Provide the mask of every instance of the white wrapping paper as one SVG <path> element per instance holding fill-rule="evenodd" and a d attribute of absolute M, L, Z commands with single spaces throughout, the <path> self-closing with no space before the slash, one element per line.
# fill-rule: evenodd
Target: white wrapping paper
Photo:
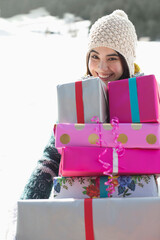
<path fill-rule="evenodd" d="M 159 225 L 160 221 L 160 197 L 150 198 L 141 198 L 119 199 L 93 199 L 93 220 L 95 240 L 136 240 L 160 240 L 160 229 Z M 18 202 L 17 240 L 64 240 L 85 240 L 84 210 L 84 201 L 82 200 L 66 199 L 68 200 L 24 200 Z"/>
<path fill-rule="evenodd" d="M 91 119 L 95 116 L 98 116 L 100 121 L 103 122 L 107 122 L 108 115 L 107 114 L 108 110 L 107 95 L 106 96 L 107 89 L 104 83 L 98 78 L 96 78 L 90 77 L 83 80 L 82 81 L 83 95 L 84 117 L 85 123 L 91 123 Z M 58 111 L 58 122 L 61 123 L 77 123 L 77 119 L 75 91 L 75 84 L 76 83 L 72 82 L 71 83 L 67 83 L 63 84 L 57 86 Z"/>

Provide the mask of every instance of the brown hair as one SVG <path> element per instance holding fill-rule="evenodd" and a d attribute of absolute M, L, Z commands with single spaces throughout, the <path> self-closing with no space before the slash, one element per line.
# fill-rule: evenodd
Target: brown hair
<path fill-rule="evenodd" d="M 120 58 L 120 60 L 122 64 L 123 69 L 123 73 L 119 80 L 122 79 L 130 78 L 129 69 L 126 61 L 124 57 L 118 52 L 117 53 Z M 86 64 L 87 70 L 86 75 L 88 75 L 92 76 L 91 72 L 90 72 L 89 68 L 88 64 L 89 65 L 90 52 L 89 52 L 86 57 Z"/>

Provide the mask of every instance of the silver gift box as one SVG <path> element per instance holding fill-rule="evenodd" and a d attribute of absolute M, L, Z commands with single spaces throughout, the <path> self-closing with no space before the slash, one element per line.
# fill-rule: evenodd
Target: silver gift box
<path fill-rule="evenodd" d="M 100 122 L 107 122 L 109 118 L 108 113 L 107 91 L 107 88 L 105 84 L 98 78 L 90 77 L 88 78 L 82 79 L 83 99 L 84 113 L 84 117 L 85 123 L 89 123 L 93 122 L 91 120 L 94 116 L 98 116 Z M 75 84 L 76 83 L 72 82 L 71 83 L 67 83 L 63 84 L 57 86 L 57 92 L 58 112 L 58 122 L 61 123 L 77 123 L 77 116 L 75 92 Z"/>
<path fill-rule="evenodd" d="M 105 199 L 93 199 L 93 218 L 94 240 L 104 240 L 108 239 L 121 240 L 160 240 L 160 229 L 159 225 L 160 221 L 160 215 L 159 211 L 160 207 L 160 197 L 150 197 L 148 198 Z M 18 212 L 17 233 L 16 240 L 70 240 L 85 240 L 84 209 L 84 200 L 80 199 L 65 199 L 63 200 L 24 200 L 18 202 Z"/>

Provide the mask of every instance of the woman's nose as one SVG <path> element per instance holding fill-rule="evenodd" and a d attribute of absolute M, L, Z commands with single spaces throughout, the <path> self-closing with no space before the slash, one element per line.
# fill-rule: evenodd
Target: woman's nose
<path fill-rule="evenodd" d="M 98 67 L 100 68 L 98 69 L 105 70 L 108 68 L 107 62 L 106 64 L 106 61 L 100 61 Z"/>

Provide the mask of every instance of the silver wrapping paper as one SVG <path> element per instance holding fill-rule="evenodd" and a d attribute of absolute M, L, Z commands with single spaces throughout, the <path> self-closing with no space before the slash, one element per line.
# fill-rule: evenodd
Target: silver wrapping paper
<path fill-rule="evenodd" d="M 150 198 L 110 199 L 93 199 L 93 223 L 95 240 L 104 240 L 108 239 L 119 240 L 133 240 L 137 239 L 144 240 L 152 240 L 150 239 L 159 240 L 160 238 L 160 229 L 159 225 L 160 219 L 160 197 L 152 197 Z M 24 200 L 18 202 L 18 212 L 17 233 L 16 240 L 54 240 L 52 239 L 61 240 L 85 240 L 84 211 L 84 201 L 81 199 L 67 199 L 65 200 Z"/>
<path fill-rule="evenodd" d="M 91 119 L 95 116 L 99 117 L 100 122 L 107 122 L 109 118 L 108 113 L 107 91 L 107 88 L 105 84 L 98 78 L 89 77 L 91 78 L 82 79 L 83 97 L 84 115 L 85 123 L 91 123 Z M 77 123 L 76 107 L 75 92 L 75 83 L 73 82 L 71 83 L 67 83 L 60 85 L 57 86 L 57 91 L 58 113 L 58 122 L 61 123 Z"/>

